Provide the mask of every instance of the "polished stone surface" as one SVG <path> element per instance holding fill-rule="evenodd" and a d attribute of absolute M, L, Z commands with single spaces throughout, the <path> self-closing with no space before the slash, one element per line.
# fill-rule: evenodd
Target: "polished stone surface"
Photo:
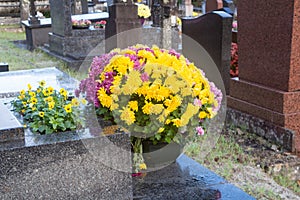
<path fill-rule="evenodd" d="M 11 96 L 17 96 L 17 93 L 23 89 L 27 90 L 27 84 L 30 83 L 34 89 L 39 86 L 39 81 L 44 80 L 46 81 L 46 86 L 51 86 L 54 88 L 59 90 L 62 87 L 69 91 L 69 92 L 74 93 L 74 91 L 77 87 L 78 81 L 72 78 L 65 73 L 61 71 L 54 67 L 50 68 L 36 69 L 25 70 L 6 72 L 0 73 L 0 98 Z"/>
<path fill-rule="evenodd" d="M 74 140 L 60 142 L 54 141 L 50 144 L 46 144 L 28 147 L 10 148 L 0 150 L 0 199 L 132 199 L 132 179 L 131 174 L 120 170 L 123 166 L 127 167 L 131 165 L 130 144 L 128 135 L 123 134 L 110 137 L 110 141 L 105 137 L 96 137 L 88 139 Z M 117 153 L 116 148 L 107 148 L 110 144 L 126 150 L 125 153 Z"/>
<path fill-rule="evenodd" d="M 300 97 L 300 52 L 299 48 L 300 42 L 300 25 L 299 21 L 300 5 L 299 1 L 294 0 L 288 1 L 275 0 L 270 3 L 265 1 L 255 0 L 252 1 L 240 0 L 238 9 L 239 33 L 238 41 L 239 49 L 239 80 L 234 80 L 231 82 L 230 95 L 228 105 L 233 108 L 280 126 L 295 131 L 293 142 L 294 146 L 293 151 L 300 151 L 300 105 L 299 101 Z"/>
<path fill-rule="evenodd" d="M 298 0 L 288 0 L 290 1 L 274 0 L 271 3 L 267 1 L 256 0 L 246 1 L 248 0 L 239 1 L 238 9 L 239 35 L 238 41 L 239 47 L 239 66 L 241 66 L 239 72 L 239 78 L 283 91 L 295 91 L 300 89 L 300 56 L 299 58 L 300 35 L 299 31 L 300 27 L 299 18 L 300 8 L 300 4 Z"/>
<path fill-rule="evenodd" d="M 183 154 L 175 161 L 177 162 L 157 171 L 149 172 L 143 177 L 133 177 L 133 195 L 134 199 L 145 200 L 150 200 L 154 199 L 159 200 L 171 199 L 186 200 L 220 200 L 218 199 L 227 200 L 240 199 L 247 200 L 251 200 L 255 199 L 243 191 L 228 182 L 224 179 L 202 166 L 200 164 Z"/>
<path fill-rule="evenodd" d="M 24 130 L 22 125 L 3 103 L 0 101 L 0 145 L 0 147 L 2 142 L 6 142 L 20 140 L 24 140 Z"/>
<path fill-rule="evenodd" d="M 218 81 L 223 83 L 217 84 L 221 89 L 220 85 L 225 85 L 226 94 L 229 94 L 229 86 L 230 76 L 228 72 L 230 71 L 230 52 L 232 37 L 231 38 L 232 20 L 232 16 L 222 11 L 213 11 L 215 12 L 208 13 L 199 17 L 194 18 L 182 18 L 182 43 L 183 53 L 189 60 L 193 62 L 202 69 L 205 67 L 212 67 L 210 66 L 205 66 L 202 61 L 209 58 L 198 49 L 204 48 L 217 67 L 221 76 Z M 207 76 L 213 76 L 217 76 L 217 74 L 207 71 Z M 216 83 L 217 80 L 212 79 L 209 77 L 208 78 Z"/>

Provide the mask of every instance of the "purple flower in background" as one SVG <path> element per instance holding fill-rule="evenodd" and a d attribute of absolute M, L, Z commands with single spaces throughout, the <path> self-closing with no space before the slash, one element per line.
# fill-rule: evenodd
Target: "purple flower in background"
<path fill-rule="evenodd" d="M 200 136 L 204 135 L 204 131 L 202 127 L 200 126 L 199 125 L 196 129 L 198 135 Z"/>

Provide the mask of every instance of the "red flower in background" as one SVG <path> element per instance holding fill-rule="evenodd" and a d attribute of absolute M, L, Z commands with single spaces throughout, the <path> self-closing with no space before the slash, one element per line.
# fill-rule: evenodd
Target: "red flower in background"
<path fill-rule="evenodd" d="M 231 77 L 237 77 L 238 75 L 238 47 L 237 43 L 232 43 L 231 48 L 231 58 L 230 69 L 230 73 Z"/>

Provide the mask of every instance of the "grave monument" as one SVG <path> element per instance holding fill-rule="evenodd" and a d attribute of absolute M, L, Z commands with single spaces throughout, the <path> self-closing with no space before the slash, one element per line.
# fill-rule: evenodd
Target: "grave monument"
<path fill-rule="evenodd" d="M 230 60 L 231 36 L 231 32 L 232 16 L 227 13 L 223 11 L 214 11 L 195 18 L 191 18 L 187 17 L 182 18 L 182 26 L 183 40 L 182 44 L 183 48 L 183 53 L 193 61 L 198 66 L 205 67 L 209 67 L 204 65 L 203 61 L 207 59 L 206 57 L 200 57 L 206 54 L 201 54 L 199 46 L 200 44 L 208 53 L 218 68 L 222 78 L 219 81 L 219 85 L 223 84 L 222 81 L 224 82 L 225 90 L 222 94 L 229 93 L 229 85 L 230 77 L 229 73 L 230 69 Z M 207 69 L 208 76 L 215 74 L 211 72 L 209 74 L 209 69 Z"/>
<path fill-rule="evenodd" d="M 238 9 L 239 35 L 238 39 L 239 51 L 239 79 L 231 79 L 230 90 L 230 95 L 228 98 L 228 106 L 234 109 L 255 117 L 260 121 L 261 125 L 257 132 L 266 137 L 283 145 L 286 149 L 298 152 L 300 151 L 300 61 L 300 2 L 296 0 L 283 1 L 281 0 L 275 0 L 270 3 L 266 1 L 256 0 L 238 0 Z M 241 123 L 246 116 L 239 114 L 236 117 L 237 123 Z M 263 130 L 263 126 L 271 126 L 275 127 L 271 130 Z M 293 130 L 294 134 L 289 131 L 284 129 Z M 250 124 L 244 121 L 244 123 Z"/>
<path fill-rule="evenodd" d="M 206 13 L 216 10 L 223 8 L 223 1 L 221 0 L 206 0 L 206 5 L 205 3 L 206 8 L 205 6 L 205 11 Z"/>
<path fill-rule="evenodd" d="M 58 57 L 66 61 L 69 66 L 77 69 L 92 50 L 105 39 L 105 29 L 98 29 L 92 30 L 88 29 L 74 29 L 72 26 L 72 19 L 85 19 L 93 21 L 107 20 L 108 13 L 96 13 L 92 14 L 72 15 L 72 7 L 71 0 L 55 1 L 57 0 L 50 0 L 52 25 L 52 32 L 49 33 L 49 53 Z M 98 55 L 104 53 L 105 48 L 104 43 L 102 46 L 98 46 L 95 53 Z M 95 55 L 91 55 L 92 58 Z"/>

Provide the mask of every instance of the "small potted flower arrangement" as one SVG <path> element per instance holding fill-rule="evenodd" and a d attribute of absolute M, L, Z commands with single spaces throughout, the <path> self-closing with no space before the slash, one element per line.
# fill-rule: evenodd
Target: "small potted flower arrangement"
<path fill-rule="evenodd" d="M 91 25 L 91 21 L 89 20 L 83 20 L 85 19 L 78 20 L 72 19 L 72 27 L 76 29 L 86 29 Z"/>
<path fill-rule="evenodd" d="M 149 6 L 146 5 L 141 3 L 139 3 L 137 4 L 138 8 L 138 16 L 140 19 L 141 25 L 143 25 L 146 19 L 150 17 L 151 16 L 151 12 Z"/>
<path fill-rule="evenodd" d="M 238 69 L 238 44 L 232 42 L 231 49 L 231 56 L 230 69 L 230 73 L 231 77 L 238 77 L 239 70 Z"/>
<path fill-rule="evenodd" d="M 133 173 L 139 173 L 146 169 L 148 164 L 144 156 L 145 150 L 144 145 L 150 143 L 154 145 L 167 144 L 173 143 L 182 144 L 198 135 L 203 135 L 205 130 L 205 122 L 215 116 L 220 108 L 222 99 L 222 93 L 213 83 L 208 81 L 204 73 L 186 58 L 182 55 L 173 50 L 160 49 L 156 45 L 151 48 L 143 45 L 135 45 L 122 50 L 117 49 L 101 56 L 95 57 L 91 65 L 88 78 L 82 80 L 75 96 L 84 95 L 89 104 L 95 107 L 97 115 L 104 119 L 109 120 L 125 129 L 130 133 L 133 153 Z"/>
<path fill-rule="evenodd" d="M 78 129 L 82 127 L 83 123 L 80 117 L 80 111 L 79 107 L 81 103 L 84 103 L 85 99 L 81 102 L 76 98 L 71 98 L 66 90 L 62 88 L 58 91 L 51 86 L 47 87 L 45 85 L 45 81 L 41 81 L 37 89 L 33 90 L 31 85 L 28 83 L 28 89 L 20 91 L 19 95 L 16 100 L 10 101 L 14 112 L 20 113 L 23 118 L 24 125 L 31 129 L 34 132 L 41 134 L 49 134 L 66 131 L 70 131 Z"/>
<path fill-rule="evenodd" d="M 99 21 L 94 24 L 94 28 L 99 29 L 104 29 L 107 22 L 104 20 L 100 20 L 102 21 Z"/>

